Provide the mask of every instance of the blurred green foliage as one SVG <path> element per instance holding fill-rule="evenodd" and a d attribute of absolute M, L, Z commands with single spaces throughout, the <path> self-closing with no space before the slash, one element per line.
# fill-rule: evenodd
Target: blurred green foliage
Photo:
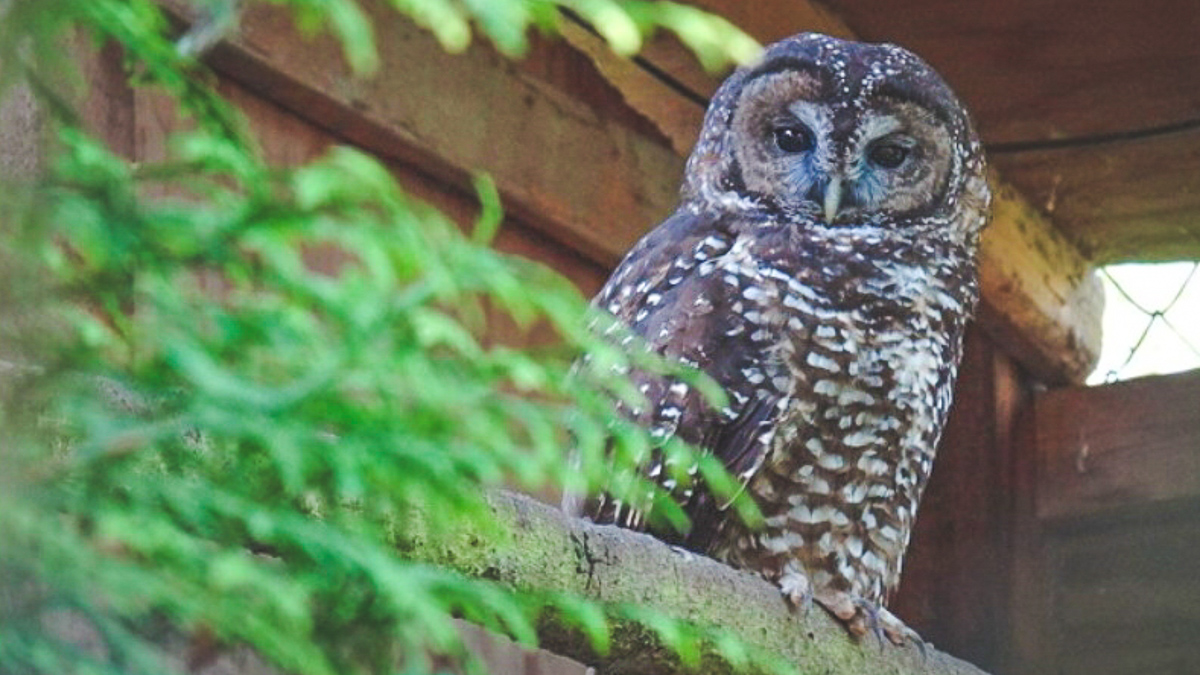
<path fill-rule="evenodd" d="M 651 449 L 645 432 L 611 415 L 612 397 L 638 397 L 613 369 L 630 358 L 587 331 L 587 303 L 567 281 L 538 264 L 498 253 L 485 245 L 500 223 L 498 196 L 488 180 L 478 180 L 483 214 L 473 233 L 464 235 L 441 213 L 403 194 L 383 165 L 352 149 L 339 149 L 308 165 L 283 170 L 263 163 L 239 115 L 209 87 L 200 65 L 175 43 L 168 23 L 150 0 L 11 0 L 0 3 L 0 101 L 22 85 L 33 92 L 50 131 L 40 175 L 8 177 L 0 194 L 0 467 L 0 671 L 7 673 L 161 673 L 162 629 L 250 646 L 271 663 L 294 673 L 428 672 L 437 654 L 460 654 L 451 616 L 460 616 L 533 644 L 536 614 L 550 604 L 603 645 L 607 639 L 600 609 L 582 600 L 521 592 L 397 558 L 389 544 L 415 509 L 425 518 L 484 518 L 482 488 L 501 484 L 654 495 L 655 514 L 682 527 L 683 513 L 632 469 Z M 111 40 L 122 45 L 133 83 L 172 96 L 193 129 L 173 137 L 168 161 L 136 164 L 115 155 L 81 127 L 72 104 L 82 86 L 70 57 Z M 646 31 L 662 26 L 675 31 L 711 65 L 752 54 L 754 44 L 726 23 L 672 3 L 575 0 L 561 3 L 594 24 L 618 51 L 635 51 Z M 463 49 L 474 29 L 511 55 L 522 52 L 530 25 L 552 31 L 559 9 L 544 0 L 392 0 L 391 4 L 433 32 L 447 49 Z M 352 0 L 287 0 L 304 26 L 332 26 L 353 65 L 368 71 L 375 59 L 371 27 Z M 521 350 L 485 341 L 489 322 L 499 315 L 521 327 L 548 323 L 562 340 L 557 346 Z M 658 616 L 646 622 L 686 655 L 698 632 Z M 90 650 L 53 628 L 64 614 L 84 619 L 98 635 Z M 338 251 L 336 274 L 314 272 L 308 258 L 318 251 Z M 703 472 L 729 494 L 733 483 L 708 461 Z M 236 16 L 236 7 L 218 0 L 207 7 L 212 16 Z M 572 374 L 572 360 L 585 349 L 595 357 Z"/>

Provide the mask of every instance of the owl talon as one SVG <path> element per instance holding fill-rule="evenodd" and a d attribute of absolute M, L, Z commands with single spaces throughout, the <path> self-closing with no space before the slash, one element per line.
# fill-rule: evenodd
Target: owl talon
<path fill-rule="evenodd" d="M 854 597 L 843 591 L 824 590 L 814 594 L 814 599 L 843 623 L 850 632 L 857 637 L 866 633 L 866 628 L 860 617 L 860 610 L 856 605 Z"/>
<path fill-rule="evenodd" d="M 843 591 L 826 590 L 813 594 L 816 601 L 843 623 L 849 633 L 858 639 L 871 632 L 879 641 L 881 648 L 885 645 L 884 638 L 898 646 L 904 646 L 910 639 L 925 654 L 925 641 L 914 631 L 888 610 L 870 601 Z"/>
<path fill-rule="evenodd" d="M 875 638 L 881 651 L 885 648 L 885 636 L 885 632 L 881 620 L 881 612 L 886 611 L 872 603 L 862 598 L 855 598 L 854 603 L 859 611 L 858 617 L 861 617 L 866 627 L 866 631 L 870 632 Z"/>
<path fill-rule="evenodd" d="M 883 633 L 894 645 L 903 646 L 910 640 L 919 648 L 923 656 L 926 656 L 926 642 L 918 633 L 906 625 L 897 617 L 885 608 L 879 607 L 877 611 L 878 623 Z"/>

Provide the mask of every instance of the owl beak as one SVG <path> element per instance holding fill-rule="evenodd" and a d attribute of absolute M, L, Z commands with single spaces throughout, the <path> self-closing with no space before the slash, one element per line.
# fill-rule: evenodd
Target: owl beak
<path fill-rule="evenodd" d="M 823 203 L 825 219 L 827 223 L 832 223 L 838 213 L 841 204 L 842 198 L 843 183 L 841 177 L 833 177 L 825 189 Z"/>

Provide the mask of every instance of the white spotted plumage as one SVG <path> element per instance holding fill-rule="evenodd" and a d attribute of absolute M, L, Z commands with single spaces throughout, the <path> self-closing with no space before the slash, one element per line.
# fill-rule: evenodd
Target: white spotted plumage
<path fill-rule="evenodd" d="M 698 392 L 676 380 L 634 369 L 630 374 L 651 405 L 629 414 L 659 437 L 676 436 L 714 454 L 743 482 L 765 517 L 764 529 L 751 532 L 719 501 L 692 487 L 679 496 L 694 525 L 687 534 L 657 534 L 769 578 L 795 601 L 812 596 L 858 632 L 875 619 L 896 640 L 907 630 L 881 607 L 898 583 L 902 560 L 952 395 L 965 324 L 976 300 L 975 252 L 989 203 L 983 154 L 965 111 L 943 81 L 917 57 L 893 45 L 864 45 L 806 33 L 768 47 L 760 62 L 735 73 L 716 92 L 686 171 L 680 208 L 631 251 L 595 299 L 657 351 L 708 372 L 729 394 L 729 406 L 715 411 Z M 601 498 L 589 511 L 598 520 L 640 525 L 642 517 Z M 647 475 L 671 490 L 674 484 L 658 455 L 647 463 Z"/>

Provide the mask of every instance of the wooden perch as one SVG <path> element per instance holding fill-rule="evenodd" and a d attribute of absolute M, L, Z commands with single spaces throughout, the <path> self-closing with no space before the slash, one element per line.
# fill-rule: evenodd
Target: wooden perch
<path fill-rule="evenodd" d="M 893 674 L 983 675 L 979 669 L 927 646 L 924 653 L 915 646 L 898 647 L 869 637 L 857 644 L 833 618 L 816 605 L 806 613 L 789 607 L 776 587 L 756 576 L 668 546 L 647 535 L 569 517 L 558 510 L 517 494 L 497 493 L 488 497 L 496 518 L 494 527 L 462 522 L 451 525 L 450 530 L 406 532 L 400 546 L 403 556 L 452 568 L 469 575 L 494 579 L 521 589 L 575 593 L 601 602 L 636 604 L 673 617 L 726 628 L 745 642 L 795 665 L 799 672 L 834 675 Z M 594 654 L 586 637 L 549 619 L 539 630 L 543 647 L 595 667 L 600 673 L 658 675 L 688 672 L 671 655 L 648 638 L 648 632 L 634 623 L 617 620 L 612 626 L 614 638 L 609 654 Z M 707 673 L 735 672 L 708 651 L 700 671 Z"/>
<path fill-rule="evenodd" d="M 492 523 L 460 521 L 434 535 L 431 531 L 407 531 L 400 545 L 402 556 L 440 565 L 526 589 L 575 593 L 604 603 L 631 603 L 671 616 L 723 627 L 743 641 L 793 665 L 799 673 L 830 675 L 987 675 L 975 667 L 926 645 L 924 652 L 914 646 L 898 647 L 869 637 L 856 644 L 836 621 L 816 605 L 806 614 L 788 607 L 777 588 L 754 576 L 670 547 L 649 536 L 611 526 L 600 526 L 566 516 L 560 511 L 518 494 L 494 493 L 488 499 L 497 519 Z M 620 619 L 611 623 L 612 647 L 605 655 L 594 653 L 587 637 L 551 616 L 540 622 L 539 639 L 543 648 L 594 667 L 600 675 L 677 675 L 739 673 L 704 646 L 698 670 L 688 670 L 641 625 Z M 196 662 L 195 647 L 183 634 L 167 633 L 162 644 L 168 666 L 197 675 L 281 675 L 246 646 L 236 645 L 209 652 Z M 87 650 L 101 642 L 95 626 L 81 614 L 62 612 L 53 615 L 49 630 Z"/>

